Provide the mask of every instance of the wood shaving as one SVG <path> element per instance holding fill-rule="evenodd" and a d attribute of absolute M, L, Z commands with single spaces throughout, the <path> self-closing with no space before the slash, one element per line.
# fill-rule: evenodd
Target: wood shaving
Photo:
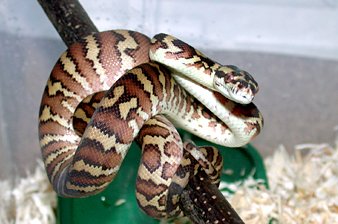
<path fill-rule="evenodd" d="M 118 199 L 115 203 L 114 205 L 116 206 L 120 206 L 126 203 L 126 200 L 124 199 Z"/>
<path fill-rule="evenodd" d="M 55 213 L 57 202 L 56 195 L 51 186 L 47 178 L 47 177 L 41 161 L 39 163 L 34 173 L 28 173 L 27 177 L 18 179 L 13 185 L 8 180 L 0 181 L 0 204 L 2 205 L 0 208 L 0 223 L 5 224 L 25 224 L 23 223 L 45 224 L 56 223 Z"/>
<path fill-rule="evenodd" d="M 256 181 L 251 177 L 243 183 L 238 183 L 232 184 L 222 183 L 223 188 L 230 187 L 236 194 L 230 195 L 226 190 L 224 193 L 246 224 L 261 223 L 285 223 L 292 224 L 305 223 L 309 224 L 328 223 L 338 223 L 338 147 L 334 148 L 326 144 L 304 144 L 295 147 L 295 153 L 293 156 L 289 155 L 283 146 L 279 147 L 272 157 L 268 157 L 265 162 L 270 189 L 267 189 Z"/>

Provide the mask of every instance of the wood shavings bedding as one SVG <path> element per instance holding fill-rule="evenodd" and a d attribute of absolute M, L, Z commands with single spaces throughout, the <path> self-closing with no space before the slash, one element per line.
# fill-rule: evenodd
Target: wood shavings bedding
<path fill-rule="evenodd" d="M 273 156 L 266 158 L 265 162 L 270 188 L 269 190 L 252 178 L 247 179 L 244 183 L 232 183 L 234 184 L 221 183 L 221 188 L 229 188 L 237 193 L 232 195 L 227 195 L 227 191 L 223 191 L 229 201 L 245 222 L 246 224 L 267 223 L 286 223 L 290 224 L 297 223 L 306 223 L 310 224 L 325 223 L 338 223 L 338 147 L 334 148 L 326 144 L 306 144 L 296 146 L 294 155 L 289 155 L 284 147 L 280 146 L 275 152 Z M 45 174 L 42 164 L 41 162 L 33 174 L 30 174 L 25 178 L 20 179 L 13 189 L 8 181 L 0 181 L 0 223 L 7 224 L 18 223 L 39 223 L 43 224 L 55 223 L 56 196 L 51 187 Z M 174 223 L 186 223 L 186 220 L 178 220 Z"/>
<path fill-rule="evenodd" d="M 293 224 L 306 223 L 310 224 L 327 223 L 338 223 L 338 147 L 333 148 L 326 144 L 316 145 L 305 144 L 296 146 L 294 156 L 290 156 L 287 152 L 284 147 L 280 146 L 273 156 L 265 159 L 265 163 L 270 187 L 269 191 L 250 178 L 241 185 L 240 183 L 230 185 L 223 183 L 221 187 L 230 187 L 237 192 L 233 195 L 226 195 L 232 205 L 239 214 L 242 219 L 248 224 L 259 223 L 284 223 Z"/>
<path fill-rule="evenodd" d="M 0 205 L 0 223 L 5 224 L 22 224 L 26 223 L 43 224 L 56 223 L 55 212 L 57 202 L 56 195 L 52 189 L 51 185 L 50 185 L 44 170 L 42 162 L 39 163 L 34 173 L 30 173 L 24 178 L 20 178 L 19 180 L 15 180 L 16 184 L 12 184 L 8 181 L 0 181 Z"/>

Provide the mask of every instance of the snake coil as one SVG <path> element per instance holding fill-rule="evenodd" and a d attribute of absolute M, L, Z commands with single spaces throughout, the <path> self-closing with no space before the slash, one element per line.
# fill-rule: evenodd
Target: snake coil
<path fill-rule="evenodd" d="M 183 145 L 174 127 L 171 123 L 209 141 L 226 146 L 240 146 L 245 144 L 258 134 L 263 124 L 262 116 L 251 100 L 258 89 L 257 84 L 248 73 L 233 66 L 223 66 L 209 59 L 192 47 L 173 37 L 162 34 L 156 35 L 152 40 L 140 33 L 126 30 L 114 30 L 99 33 L 88 36 L 81 41 L 70 46 L 59 58 L 52 71 L 43 94 L 39 116 L 39 135 L 42 154 L 48 177 L 58 195 L 69 197 L 83 197 L 100 192 L 114 179 L 132 142 L 137 139 L 143 151 L 136 184 L 138 202 L 146 213 L 157 218 L 168 217 L 179 213 L 175 196 L 187 181 L 185 174 L 193 172 L 201 165 L 207 170 L 211 169 L 217 183 L 221 161 L 216 149 L 191 147 L 190 152 L 198 163 L 185 159 Z M 95 109 L 85 110 L 91 104 L 95 105 Z M 93 104 L 95 96 L 99 102 Z M 214 161 L 207 166 L 206 161 Z M 190 168 L 184 171 L 185 164 Z"/>

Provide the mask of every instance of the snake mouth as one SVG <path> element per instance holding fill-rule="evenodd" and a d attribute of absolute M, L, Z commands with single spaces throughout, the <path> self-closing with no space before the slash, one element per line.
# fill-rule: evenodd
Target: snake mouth
<path fill-rule="evenodd" d="M 228 98 L 228 99 L 240 104 L 247 104 L 251 103 L 254 97 L 246 92 L 244 91 L 235 91 L 230 88 L 218 88 L 218 92 L 221 93 L 224 97 Z"/>
<path fill-rule="evenodd" d="M 248 94 L 245 92 L 240 92 L 234 93 L 230 91 L 228 91 L 231 96 L 231 99 L 236 102 L 242 104 L 247 104 L 251 103 L 254 97 L 253 96 Z"/>

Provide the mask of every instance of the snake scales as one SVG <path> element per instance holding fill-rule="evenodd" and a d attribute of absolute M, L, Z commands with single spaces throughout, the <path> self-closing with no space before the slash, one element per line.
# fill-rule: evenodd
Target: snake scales
<path fill-rule="evenodd" d="M 143 153 L 139 169 L 136 187 L 138 203 L 147 214 L 157 218 L 173 216 L 179 213 L 177 206 L 177 192 L 187 183 L 187 173 L 196 171 L 197 163 L 184 157 L 183 144 L 171 123 L 209 141 L 226 146 L 240 146 L 245 144 L 258 134 L 263 124 L 262 116 L 254 104 L 249 103 L 258 89 L 256 83 L 249 74 L 233 66 L 223 66 L 207 58 L 203 54 L 175 38 L 162 34 L 156 35 L 152 40 L 136 31 L 116 30 L 93 34 L 70 46 L 66 52 L 62 54 L 52 71 L 43 94 L 39 116 L 39 135 L 42 154 L 49 179 L 58 194 L 67 197 L 83 197 L 102 191 L 114 178 L 132 142 L 136 139 L 141 146 Z M 222 162 L 219 158 L 218 151 L 212 148 L 199 148 L 190 143 L 185 143 L 186 148 L 194 158 L 214 176 L 216 184 Z M 99 100 L 92 114 L 84 109 L 95 97 Z M 187 80 L 179 74 L 192 74 Z M 106 91 L 103 97 L 95 93 Z M 231 100 L 248 104 L 242 105 Z M 190 168 L 184 169 L 185 164 Z"/>

